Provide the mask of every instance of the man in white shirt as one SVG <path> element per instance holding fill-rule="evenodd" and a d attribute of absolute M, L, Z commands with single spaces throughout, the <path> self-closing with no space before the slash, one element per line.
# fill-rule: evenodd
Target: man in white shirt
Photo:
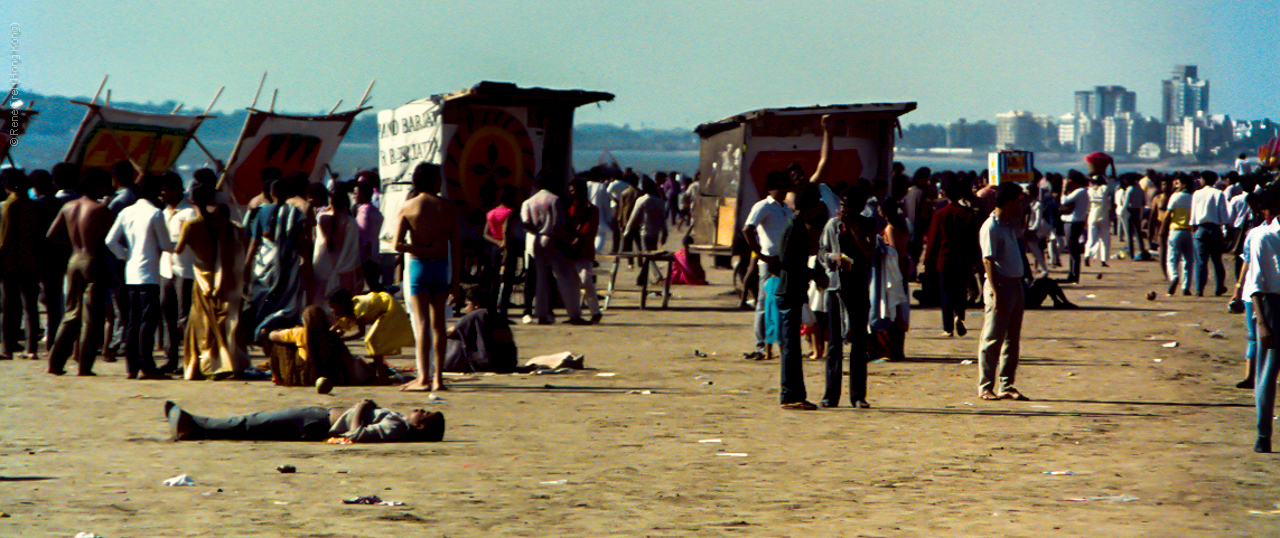
<path fill-rule="evenodd" d="M 191 303 L 191 297 L 194 280 L 194 250 L 186 249 L 181 255 L 165 252 L 161 255 L 160 272 L 162 278 L 161 295 L 161 305 L 164 322 L 161 326 L 165 337 L 166 363 L 160 369 L 166 373 L 178 372 L 182 367 L 179 352 L 179 345 L 184 339 L 186 325 Z M 161 199 L 165 205 L 163 213 L 170 240 L 176 244 L 187 221 L 194 219 L 197 215 L 196 209 L 186 201 L 181 177 L 171 172 L 162 176 Z"/>
<path fill-rule="evenodd" d="M 1060 206 L 1060 212 L 1065 215 L 1067 247 L 1070 258 L 1068 275 L 1066 282 L 1075 283 L 1079 282 L 1081 271 L 1081 255 L 1085 249 L 1082 240 L 1086 228 L 1090 209 L 1090 202 L 1086 185 L 1086 179 L 1080 172 L 1073 170 L 1069 174 L 1065 193 Z"/>
<path fill-rule="evenodd" d="M 748 247 L 757 257 L 759 280 L 760 284 L 756 302 L 754 326 L 756 341 L 756 349 L 748 354 L 748 358 L 763 358 L 767 349 L 764 302 L 765 284 L 768 278 L 779 274 L 778 259 L 782 246 L 782 235 L 795 213 L 783 203 L 791 184 L 786 172 L 776 171 L 767 174 L 765 184 L 766 197 L 755 204 L 749 213 L 742 231 Z"/>
<path fill-rule="evenodd" d="M 597 173 L 593 172 L 587 184 L 590 202 L 597 208 L 599 225 L 594 244 L 596 252 L 604 252 L 606 245 L 611 245 L 613 234 L 613 206 L 612 199 L 604 180 L 603 172 Z"/>
<path fill-rule="evenodd" d="M 1245 300 L 1251 301 L 1257 321 L 1257 366 L 1254 382 L 1257 436 L 1254 447 L 1254 452 L 1271 453 L 1271 439 L 1277 378 L 1280 371 L 1280 358 L 1277 353 L 1280 343 L 1277 339 L 1280 328 L 1280 228 L 1273 222 L 1256 227 L 1249 235 L 1247 256 L 1248 266 L 1241 284 L 1241 292 Z M 1273 215 L 1280 208 L 1280 198 L 1273 190 L 1263 199 Z"/>
<path fill-rule="evenodd" d="M 614 177 L 607 182 L 606 190 L 609 196 L 611 205 L 610 214 L 612 217 L 611 225 L 612 233 L 612 247 L 614 252 L 620 251 L 621 247 L 622 235 L 621 230 L 622 224 L 621 220 L 630 216 L 622 214 L 622 198 L 623 194 L 631 185 L 625 181 L 620 177 Z"/>
<path fill-rule="evenodd" d="M 128 312 L 125 318 L 125 342 L 129 379 L 169 379 L 156 367 L 152 354 L 160 313 L 160 265 L 162 252 L 173 252 L 174 246 L 158 202 L 159 178 L 145 175 L 133 188 L 140 200 L 121 211 L 105 239 L 107 246 L 116 257 L 125 261 L 124 276 L 124 291 Z"/>
<path fill-rule="evenodd" d="M 1013 182 L 997 186 L 996 208 L 980 229 L 979 238 L 986 278 L 983 293 L 985 313 L 978 356 L 980 378 L 978 388 L 980 398 L 984 400 L 1010 399 L 1015 400 L 1028 400 L 1014 386 L 1020 353 L 1020 336 L 1025 306 L 1023 281 L 1025 261 L 1020 243 L 1017 237 L 1022 220 L 1024 194 L 1022 188 Z M 999 393 L 995 392 L 997 377 L 999 382 Z"/>
<path fill-rule="evenodd" d="M 1252 182 L 1248 181 L 1250 189 L 1240 188 L 1238 194 L 1228 197 L 1228 213 L 1229 219 L 1227 236 L 1227 244 L 1234 260 L 1234 277 L 1238 279 L 1242 270 L 1244 242 L 1245 237 L 1248 231 L 1248 227 L 1253 218 L 1253 213 L 1246 201 L 1252 187 Z"/>
<path fill-rule="evenodd" d="M 581 283 L 578 273 L 573 270 L 572 262 L 564 257 L 556 243 L 565 235 L 563 211 L 559 198 L 551 189 L 561 186 L 564 179 L 545 169 L 537 178 L 540 190 L 523 203 L 520 212 L 520 218 L 526 230 L 526 250 L 532 255 L 526 267 L 536 272 L 536 289 L 534 313 L 539 324 L 553 324 L 554 320 L 550 306 L 550 277 L 554 275 L 565 310 L 569 317 L 568 324 L 586 325 L 591 323 L 581 318 Z"/>
<path fill-rule="evenodd" d="M 1207 269 L 1211 261 L 1216 273 L 1216 282 L 1215 295 L 1224 295 L 1227 290 L 1224 283 L 1225 269 L 1221 258 L 1224 248 L 1224 237 L 1223 228 L 1230 222 L 1225 194 L 1214 186 L 1217 180 L 1217 174 L 1211 171 L 1204 171 L 1201 177 L 1205 187 L 1196 191 L 1193 195 L 1190 222 L 1194 229 L 1195 270 L 1197 291 L 1197 296 L 1203 296 L 1208 279 Z"/>

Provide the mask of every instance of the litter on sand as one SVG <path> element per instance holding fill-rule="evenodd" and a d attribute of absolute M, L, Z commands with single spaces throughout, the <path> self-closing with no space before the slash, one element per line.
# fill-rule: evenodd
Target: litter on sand
<path fill-rule="evenodd" d="M 163 481 L 163 485 L 172 487 L 177 486 L 194 486 L 195 482 L 193 478 L 186 474 L 182 474 Z"/>
<path fill-rule="evenodd" d="M 1159 363 L 1162 362 L 1162 359 L 1158 358 L 1154 359 L 1153 358 L 1153 362 Z"/>
<path fill-rule="evenodd" d="M 1162 343 L 1162 347 L 1167 348 L 1175 348 L 1179 346 L 1178 342 L 1174 341 L 1175 342 L 1170 342 L 1163 344 Z"/>
<path fill-rule="evenodd" d="M 368 495 L 342 500 L 342 504 L 370 505 L 393 506 L 404 506 L 404 502 L 394 501 L 386 501 L 375 495 Z"/>
<path fill-rule="evenodd" d="M 1224 333 L 1221 330 L 1217 330 L 1210 333 L 1209 337 L 1213 339 L 1225 339 L 1226 337 Z"/>
<path fill-rule="evenodd" d="M 616 373 L 597 373 L 596 376 L 599 377 L 613 377 L 617 375 Z"/>
<path fill-rule="evenodd" d="M 650 395 L 654 393 L 654 391 L 650 390 L 631 390 L 627 392 L 627 394 L 631 394 Z"/>
<path fill-rule="evenodd" d="M 967 360 L 963 360 L 958 364 L 963 365 L 970 365 L 974 364 L 974 361 L 970 359 L 965 359 Z"/>
<path fill-rule="evenodd" d="M 1138 497 L 1126 494 L 1122 494 L 1118 495 L 1109 495 L 1097 496 L 1079 497 L 1064 499 L 1073 502 L 1105 501 L 1114 502 L 1129 502 L 1138 500 Z"/>
<path fill-rule="evenodd" d="M 746 453 L 722 452 L 724 453 L 718 453 L 714 455 L 724 457 L 746 457 L 749 455 Z"/>
<path fill-rule="evenodd" d="M 77 533 L 73 538 L 104 538 L 96 533 L 82 531 Z"/>
<path fill-rule="evenodd" d="M 1093 299 L 1097 298 L 1097 295 L 1095 294 L 1088 294 L 1083 298 L 1089 299 Z"/>
<path fill-rule="evenodd" d="M 564 485 L 568 484 L 568 479 L 559 479 L 561 480 L 545 481 L 539 483 L 542 485 Z"/>
<path fill-rule="evenodd" d="M 1075 474 L 1074 472 L 1067 470 L 1062 471 L 1047 471 L 1042 474 L 1048 475 L 1055 476 L 1074 476 Z"/>
<path fill-rule="evenodd" d="M 1162 313 L 1157 315 L 1157 317 L 1168 317 L 1173 316 L 1178 314 L 1178 312 L 1174 311 L 1176 312 L 1168 312 Z"/>
<path fill-rule="evenodd" d="M 722 439 L 718 438 L 712 438 L 710 439 L 702 439 L 697 441 L 698 443 L 707 444 L 714 444 L 723 443 Z"/>

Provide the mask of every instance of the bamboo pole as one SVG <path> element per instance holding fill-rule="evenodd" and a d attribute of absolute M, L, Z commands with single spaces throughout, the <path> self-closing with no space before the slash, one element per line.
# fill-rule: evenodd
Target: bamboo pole
<path fill-rule="evenodd" d="M 90 105 L 96 105 L 96 102 L 102 91 L 108 79 L 109 75 L 105 75 L 93 99 L 91 100 Z"/>
<path fill-rule="evenodd" d="M 358 109 L 364 106 L 367 101 L 371 91 L 373 87 L 376 82 L 376 78 L 372 79 L 361 99 L 358 106 L 356 108 Z"/>
<path fill-rule="evenodd" d="M 112 91 L 111 89 L 107 89 L 106 98 L 104 104 L 104 106 L 110 106 Z"/>
<path fill-rule="evenodd" d="M 343 101 L 341 98 L 329 112 L 330 115 L 334 114 L 334 113 L 342 103 Z"/>
<path fill-rule="evenodd" d="M 268 74 L 265 70 L 258 87 L 253 101 L 249 108 L 251 109 L 255 107 L 266 80 Z"/>
<path fill-rule="evenodd" d="M 271 104 L 269 110 L 269 112 L 274 113 L 274 106 L 275 106 L 278 95 L 278 89 L 274 89 L 276 90 L 273 90 L 273 94 Z"/>
<path fill-rule="evenodd" d="M 17 86 L 15 83 L 7 93 L 2 103 L 0 103 L 0 106 L 7 106 L 10 101 L 17 90 Z"/>
<path fill-rule="evenodd" d="M 172 110 L 170 114 L 177 114 L 184 106 L 184 104 L 180 103 L 176 108 Z"/>
<path fill-rule="evenodd" d="M 211 110 L 225 89 L 225 84 L 218 91 L 202 115 L 208 115 Z"/>
<path fill-rule="evenodd" d="M 200 141 L 194 134 L 189 138 L 193 141 L 196 142 L 197 146 L 212 160 L 218 170 L 217 171 L 220 176 L 225 172 L 224 163 L 215 157 Z M 218 183 L 221 184 L 221 177 Z"/>

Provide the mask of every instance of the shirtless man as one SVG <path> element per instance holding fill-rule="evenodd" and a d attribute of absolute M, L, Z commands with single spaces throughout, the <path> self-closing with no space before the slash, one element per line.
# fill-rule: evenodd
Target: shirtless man
<path fill-rule="evenodd" d="M 79 367 L 78 376 L 93 376 L 92 366 L 103 337 L 104 316 L 111 284 L 111 257 L 105 245 L 105 237 L 116 216 L 103 201 L 111 192 L 110 177 L 100 170 L 92 169 L 85 173 L 81 186 L 83 196 L 66 203 L 59 212 L 47 233 L 49 239 L 71 245 L 72 253 L 66 273 L 69 285 L 66 296 L 66 312 L 49 355 L 48 373 L 62 376 L 66 360 L 75 352 Z"/>
<path fill-rule="evenodd" d="M 412 181 L 416 196 L 405 201 L 398 216 L 394 235 L 395 251 L 406 255 L 404 280 L 416 343 L 415 352 L 418 378 L 402 386 L 404 391 L 428 391 L 447 390 L 443 383 L 442 370 L 446 347 L 446 298 L 457 289 L 460 276 L 461 247 L 458 209 L 453 203 L 438 196 L 441 178 L 439 164 L 421 163 L 413 170 Z M 427 360 L 431 356 L 430 370 Z"/>

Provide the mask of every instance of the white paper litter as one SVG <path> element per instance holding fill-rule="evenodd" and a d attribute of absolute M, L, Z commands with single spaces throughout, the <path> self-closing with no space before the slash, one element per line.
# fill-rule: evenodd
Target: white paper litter
<path fill-rule="evenodd" d="M 616 373 L 597 373 L 596 376 L 599 377 L 613 377 L 617 375 Z"/>
<path fill-rule="evenodd" d="M 186 474 L 182 474 L 162 481 L 164 486 L 194 486 L 195 482 L 193 478 Z"/>
<path fill-rule="evenodd" d="M 1162 343 L 1162 347 L 1167 348 L 1175 348 L 1179 346 L 1178 342 L 1174 341 L 1175 342 L 1170 342 L 1163 344 Z"/>
<path fill-rule="evenodd" d="M 718 438 L 713 438 L 711 439 L 703 439 L 696 441 L 699 443 L 705 444 L 718 443 L 723 443 L 722 439 Z"/>
<path fill-rule="evenodd" d="M 1178 314 L 1178 312 L 1166 312 L 1164 313 L 1158 314 L 1157 317 L 1166 317 L 1173 316 Z"/>
<path fill-rule="evenodd" d="M 723 453 L 719 453 L 715 454 L 716 456 L 727 457 L 746 457 L 749 455 L 746 453 L 737 453 L 725 452 Z"/>

